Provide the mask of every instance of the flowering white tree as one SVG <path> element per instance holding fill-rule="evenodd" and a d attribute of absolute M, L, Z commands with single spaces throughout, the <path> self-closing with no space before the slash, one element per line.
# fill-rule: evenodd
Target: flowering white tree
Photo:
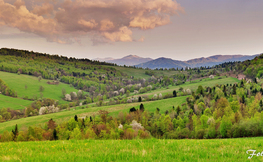
<path fill-rule="evenodd" d="M 119 92 L 117 91 L 115 91 L 113 92 L 114 96 L 120 95 L 119 94 Z"/>
<path fill-rule="evenodd" d="M 118 129 L 123 129 L 123 125 L 121 123 L 118 127 Z"/>
<path fill-rule="evenodd" d="M 192 93 L 190 89 L 186 89 L 186 93 L 189 95 Z"/>
<path fill-rule="evenodd" d="M 125 93 L 125 89 L 123 88 L 122 87 L 119 91 L 119 93 L 125 94 L 123 93 Z"/>
<path fill-rule="evenodd" d="M 67 101 L 71 101 L 71 95 L 70 94 L 66 94 L 65 97 L 66 102 Z"/>
<path fill-rule="evenodd" d="M 50 106 L 42 107 L 39 109 L 39 115 L 41 115 L 51 113 L 59 112 L 59 108 L 58 107 L 54 107 L 56 106 L 54 105 Z"/>
<path fill-rule="evenodd" d="M 47 113 L 47 108 L 45 107 L 41 107 L 39 110 L 39 115 L 42 115 Z"/>
<path fill-rule="evenodd" d="M 134 94 L 138 94 L 138 91 L 136 90 L 134 90 Z"/>
<path fill-rule="evenodd" d="M 132 103 L 133 100 L 132 99 L 128 99 L 127 102 L 128 103 Z"/>
<path fill-rule="evenodd" d="M 146 91 L 148 91 L 152 90 L 152 86 L 150 85 L 148 85 L 146 89 L 148 90 Z"/>
<path fill-rule="evenodd" d="M 77 96 L 80 100 L 81 99 L 83 95 L 83 91 L 81 90 L 79 90 L 77 94 Z"/>
<path fill-rule="evenodd" d="M 136 131 L 144 129 L 144 127 L 139 123 L 135 120 L 134 119 L 130 125 L 132 126 L 132 129 Z"/>

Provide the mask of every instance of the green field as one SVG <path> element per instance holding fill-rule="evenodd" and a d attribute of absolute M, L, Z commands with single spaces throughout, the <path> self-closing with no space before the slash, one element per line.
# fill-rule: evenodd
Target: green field
<path fill-rule="evenodd" d="M 140 140 L 81 140 L 77 141 L 73 140 L 65 141 L 52 141 L 30 142 L 16 142 L 0 143 L 0 161 L 62 161 L 60 162 L 69 161 L 139 161 L 159 161 L 165 161 L 169 162 L 176 161 L 189 161 L 193 162 L 206 161 L 220 161 L 238 162 L 249 161 L 248 158 L 252 152 L 246 153 L 246 151 L 252 149 L 257 150 L 256 153 L 263 151 L 262 142 L 263 144 L 263 137 L 258 138 L 247 138 L 225 139 L 201 140 L 193 140 L 189 139 L 183 140 L 160 140 L 156 139 Z M 261 156 L 253 156 L 250 161 L 262 161 L 263 157 Z"/>
<path fill-rule="evenodd" d="M 15 90 L 17 93 L 19 98 L 24 98 L 22 97 L 28 96 L 28 98 L 32 98 L 36 94 L 39 98 L 41 92 L 39 91 L 39 87 L 42 86 L 44 87 L 43 96 L 45 98 L 49 98 L 57 100 L 61 103 L 66 103 L 66 101 L 62 100 L 62 88 L 65 88 L 67 93 L 73 92 L 73 91 L 77 92 L 77 91 L 74 87 L 70 87 L 70 85 L 62 83 L 58 85 L 53 85 L 47 84 L 47 81 L 51 81 L 49 80 L 43 79 L 39 82 L 37 77 L 30 76 L 26 75 L 19 75 L 17 74 L 4 72 L 0 71 L 0 77 L 3 81 L 7 83 L 10 88 Z M 25 89 L 25 85 L 27 85 L 27 89 Z"/>
<path fill-rule="evenodd" d="M 20 109 L 26 109 L 24 108 L 32 103 L 32 101 L 24 100 L 19 98 L 15 98 L 7 96 L 5 96 L 1 94 L 0 95 L 0 109 L 3 108 L 10 108 L 15 110 Z"/>
<path fill-rule="evenodd" d="M 153 90 L 143 94 L 135 95 L 136 97 L 144 95 L 149 95 L 150 99 L 154 94 L 156 94 L 162 93 L 163 96 L 168 93 L 172 93 L 173 90 L 179 90 L 180 86 L 181 87 L 185 89 L 196 90 L 200 84 L 201 85 L 204 87 L 207 86 L 211 87 L 216 85 L 217 83 L 218 85 L 225 84 L 231 84 L 240 82 L 237 78 L 229 77 L 225 78 L 225 77 L 221 79 L 214 78 L 216 79 L 212 79 L 212 80 L 208 78 L 204 79 L 201 80 L 203 81 L 198 80 L 191 82 L 187 82 L 184 84 L 176 86 L 169 86 L 169 89 L 165 88 L 164 88 Z"/>
<path fill-rule="evenodd" d="M 88 108 L 61 112 L 57 113 L 50 114 L 37 116 L 29 117 L 16 120 L 12 120 L 7 122 L 0 123 L 0 133 L 2 133 L 6 130 L 10 131 L 15 128 L 13 127 L 17 124 L 19 128 L 20 128 L 42 124 L 46 122 L 52 118 L 54 120 L 58 123 L 60 123 L 71 118 L 72 117 L 77 114 L 77 115 L 81 117 L 90 116 L 94 114 L 99 110 L 106 110 L 110 112 L 109 116 L 110 115 L 117 116 L 120 111 L 129 112 L 129 109 L 133 107 L 139 108 L 140 103 L 136 102 L 138 103 L 125 104 L 109 106 L 99 107 Z M 147 102 L 143 103 L 146 110 L 150 112 L 154 112 L 158 106 L 159 110 L 160 108 L 161 113 L 163 113 L 167 110 L 171 110 L 172 106 L 176 106 L 180 105 L 186 101 L 186 96 L 181 97 L 173 98 L 162 100 Z"/>

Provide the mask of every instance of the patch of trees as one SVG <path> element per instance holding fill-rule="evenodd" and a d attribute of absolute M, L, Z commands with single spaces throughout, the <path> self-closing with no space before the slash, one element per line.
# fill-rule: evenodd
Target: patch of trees
<path fill-rule="evenodd" d="M 16 93 L 13 89 L 9 88 L 9 87 L 0 77 L 0 94 L 7 95 L 5 96 L 17 97 L 17 91 Z"/>

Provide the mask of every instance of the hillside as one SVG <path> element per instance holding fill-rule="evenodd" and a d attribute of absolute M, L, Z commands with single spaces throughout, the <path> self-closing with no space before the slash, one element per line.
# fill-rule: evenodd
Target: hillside
<path fill-rule="evenodd" d="M 193 59 L 186 61 L 190 66 L 191 67 L 209 66 L 211 67 L 215 65 L 222 64 L 220 63 L 228 62 L 241 61 L 241 62 L 246 60 L 250 60 L 254 59 L 257 55 L 251 55 L 253 56 L 245 55 L 215 55 L 210 57 L 204 58 L 205 57 L 194 59 Z"/>
<path fill-rule="evenodd" d="M 138 67 L 154 69 L 159 68 L 157 69 L 164 68 L 168 68 L 166 69 L 174 68 L 178 68 L 180 69 L 185 67 L 189 65 L 188 64 L 182 61 L 174 60 L 173 60 L 169 58 L 166 58 L 163 57 L 147 62 L 136 65 L 136 67 Z"/>
<path fill-rule="evenodd" d="M 225 62 L 230 62 L 241 61 L 250 60 L 256 57 L 258 55 L 247 56 L 249 55 L 216 55 L 209 57 L 205 58 L 203 57 L 201 58 L 191 59 L 187 61 L 171 60 L 173 59 L 167 58 L 163 58 L 165 57 L 160 58 L 147 62 L 136 65 L 136 67 L 148 68 L 152 69 L 161 68 L 179 68 L 192 67 L 190 68 L 199 67 L 209 67 L 207 66 L 212 67 L 212 66 L 221 64 Z"/>
<path fill-rule="evenodd" d="M 129 55 L 127 56 L 126 56 L 122 58 L 118 59 L 108 58 L 96 58 L 92 60 L 96 60 L 103 61 L 107 62 L 112 63 L 123 66 L 123 65 L 130 66 L 136 65 L 142 63 L 147 62 L 152 60 L 154 60 L 150 58 L 146 58 L 140 57 L 136 55 Z"/>
<path fill-rule="evenodd" d="M 123 104 L 97 107 L 91 107 L 83 109 L 81 106 L 76 108 L 77 110 L 66 111 L 62 111 L 58 113 L 47 114 L 45 115 L 33 116 L 29 118 L 24 118 L 15 120 L 7 121 L 9 122 L 0 123 L 0 133 L 2 133 L 6 130 L 11 130 L 14 126 L 17 123 L 19 128 L 26 127 L 33 125 L 37 126 L 38 125 L 47 122 L 50 118 L 54 119 L 58 124 L 70 118 L 76 114 L 81 117 L 90 116 L 97 113 L 99 109 L 100 110 L 106 110 L 111 113 L 109 115 L 117 116 L 120 111 L 124 112 L 128 112 L 131 107 L 139 108 L 140 102 L 136 102 L 132 103 Z M 235 78 L 228 77 L 230 78 L 217 79 L 211 80 L 212 79 L 207 80 L 203 80 L 196 83 L 192 83 L 188 82 L 184 85 L 178 86 L 172 86 L 167 89 L 165 88 L 161 89 L 153 90 L 144 94 L 142 94 L 131 96 L 132 97 L 146 96 L 147 94 L 151 99 L 154 94 L 160 94 L 160 93 L 164 96 L 169 93 L 172 94 L 172 91 L 175 90 L 179 92 L 179 88 L 181 87 L 185 89 L 189 88 L 194 91 L 197 89 L 199 85 L 206 86 L 214 86 L 217 84 L 222 84 L 226 83 L 231 84 L 240 82 Z M 156 107 L 160 108 L 160 112 L 163 113 L 167 110 L 171 109 L 173 105 L 174 107 L 178 106 L 186 102 L 186 95 L 181 97 L 174 98 L 164 99 L 166 100 L 148 101 L 143 103 L 148 112 L 154 112 L 156 109 Z"/>

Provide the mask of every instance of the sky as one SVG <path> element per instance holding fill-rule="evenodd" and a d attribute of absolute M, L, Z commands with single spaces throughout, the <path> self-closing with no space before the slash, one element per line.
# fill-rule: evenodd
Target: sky
<path fill-rule="evenodd" d="M 153 58 L 165 57 L 177 60 L 187 60 L 202 57 L 208 57 L 214 55 L 232 55 L 236 54 L 251 55 L 263 53 L 263 0 L 257 0 L 176 0 L 72 0 L 0 0 L 0 48 L 6 47 L 60 55 L 79 58 L 103 58 L 107 57 L 120 58 L 129 55 L 135 55 Z"/>

